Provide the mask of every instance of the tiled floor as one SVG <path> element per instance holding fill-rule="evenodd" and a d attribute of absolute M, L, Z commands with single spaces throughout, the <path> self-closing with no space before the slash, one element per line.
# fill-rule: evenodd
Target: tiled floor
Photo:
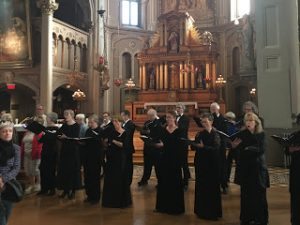
<path fill-rule="evenodd" d="M 133 200 L 134 204 L 131 208 L 123 209 L 111 209 L 103 208 L 99 205 L 93 206 L 83 203 L 84 196 L 83 191 L 77 192 L 75 200 L 71 201 L 67 200 L 62 200 L 57 197 L 38 197 L 34 195 L 28 196 L 20 203 L 17 204 L 9 221 L 9 225 L 89 225 L 117 225 L 121 224 L 126 225 L 168 225 L 194 225 L 198 224 L 209 225 L 239 225 L 239 187 L 233 184 L 230 185 L 230 190 L 229 194 L 223 197 L 223 218 L 219 221 L 213 222 L 197 219 L 193 213 L 194 191 L 194 181 L 190 181 L 190 186 L 185 196 L 186 208 L 186 214 L 178 216 L 173 216 L 155 213 L 153 211 L 155 203 L 156 190 L 155 187 L 156 181 L 153 177 L 148 186 L 143 188 L 137 188 L 138 177 L 135 177 L 132 187 Z M 268 191 L 268 196 L 270 219 L 270 225 L 289 225 L 289 195 L 287 186 L 274 185 Z"/>

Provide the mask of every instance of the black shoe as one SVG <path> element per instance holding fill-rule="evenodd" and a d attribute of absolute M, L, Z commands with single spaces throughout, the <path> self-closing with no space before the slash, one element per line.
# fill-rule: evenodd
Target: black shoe
<path fill-rule="evenodd" d="M 72 191 L 68 193 L 68 199 L 71 200 L 75 198 L 75 191 Z"/>
<path fill-rule="evenodd" d="M 148 185 L 148 182 L 146 181 L 142 181 L 142 180 L 138 182 L 138 186 L 144 186 Z"/>
<path fill-rule="evenodd" d="M 65 191 L 63 191 L 63 193 L 59 195 L 59 198 L 64 198 L 69 194 Z"/>
<path fill-rule="evenodd" d="M 55 190 L 54 189 L 50 190 L 47 194 L 47 196 L 54 196 L 55 194 Z"/>
<path fill-rule="evenodd" d="M 84 203 L 90 203 L 92 201 L 88 198 L 87 197 L 84 201 Z"/>
<path fill-rule="evenodd" d="M 90 204 L 93 205 L 99 204 L 99 201 L 97 200 L 92 200 L 91 199 Z"/>

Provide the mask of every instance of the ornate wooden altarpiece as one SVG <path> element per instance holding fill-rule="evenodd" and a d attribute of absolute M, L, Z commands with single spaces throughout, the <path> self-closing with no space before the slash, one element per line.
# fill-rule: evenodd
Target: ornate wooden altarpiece
<path fill-rule="evenodd" d="M 157 31 L 150 39 L 145 41 L 145 45 L 143 51 L 138 55 L 139 65 L 139 72 L 140 90 L 138 94 L 138 101 L 126 104 L 126 108 L 132 111 L 133 119 L 137 121 L 145 119 L 144 111 L 151 107 L 156 108 L 159 113 L 164 113 L 175 108 L 176 102 L 182 102 L 187 105 L 189 111 L 208 108 L 211 102 L 215 101 L 217 96 L 215 91 L 216 69 L 216 64 L 218 53 L 216 44 L 211 33 L 207 31 L 200 31 L 194 24 L 193 18 L 187 13 L 172 11 L 162 15 L 158 19 Z"/>

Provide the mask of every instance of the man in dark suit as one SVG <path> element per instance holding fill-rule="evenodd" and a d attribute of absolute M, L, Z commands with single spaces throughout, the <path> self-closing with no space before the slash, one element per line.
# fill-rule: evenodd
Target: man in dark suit
<path fill-rule="evenodd" d="M 189 120 L 188 116 L 184 115 L 185 105 L 179 103 L 176 105 L 177 121 L 178 128 L 182 130 L 183 134 L 183 138 L 188 138 Z M 188 181 L 190 178 L 191 177 L 188 165 L 188 144 L 185 144 L 184 147 L 183 151 L 184 151 L 182 167 L 183 171 L 183 175 L 184 189 L 187 190 L 188 186 Z"/>
<path fill-rule="evenodd" d="M 143 153 L 144 159 L 144 166 L 143 175 L 142 179 L 138 182 L 138 186 L 143 186 L 148 184 L 148 181 L 151 175 L 152 167 L 154 166 L 157 179 L 159 176 L 159 169 L 158 165 L 161 151 L 153 145 L 153 143 L 149 143 L 145 142 L 144 145 L 144 149 Z M 156 110 L 152 109 L 148 109 L 147 114 L 148 120 L 145 122 L 140 134 L 148 137 L 151 138 L 154 143 L 160 141 L 159 140 L 162 127 L 162 123 L 157 114 Z"/>
<path fill-rule="evenodd" d="M 125 147 L 125 149 L 127 153 L 128 165 L 129 175 L 128 180 L 130 185 L 132 183 L 133 171 L 133 154 L 135 151 L 133 142 L 133 138 L 136 126 L 130 118 L 130 112 L 127 110 L 125 110 L 121 112 L 121 115 L 123 122 L 122 126 L 125 131 L 126 131 L 127 135 L 127 144 Z"/>
<path fill-rule="evenodd" d="M 221 137 L 220 156 L 221 156 L 220 161 L 221 175 L 220 182 L 223 194 L 227 194 L 228 185 L 227 180 L 227 171 L 226 152 L 226 145 L 225 138 L 223 137 Z M 210 111 L 212 114 L 214 118 L 213 125 L 213 127 L 222 132 L 227 133 L 227 123 L 225 118 L 220 113 L 220 107 L 218 103 L 214 102 L 210 105 Z"/>

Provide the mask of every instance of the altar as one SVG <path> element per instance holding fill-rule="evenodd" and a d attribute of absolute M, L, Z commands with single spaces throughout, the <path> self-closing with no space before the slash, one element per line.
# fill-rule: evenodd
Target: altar
<path fill-rule="evenodd" d="M 145 112 L 148 108 L 155 108 L 159 114 L 164 114 L 170 110 L 174 110 L 177 102 L 182 102 L 187 106 L 187 113 L 200 113 L 203 111 L 208 111 L 211 103 L 217 100 L 216 87 L 217 67 L 218 48 L 212 33 L 207 30 L 201 30 L 196 26 L 192 17 L 187 13 L 176 11 L 172 11 L 161 15 L 158 19 L 157 31 L 150 39 L 145 41 L 144 48 L 138 55 L 139 69 L 139 84 L 140 90 L 137 95 L 137 100 L 132 102 L 127 102 L 125 108 L 132 112 L 133 120 L 137 122 L 145 121 L 146 117 Z M 223 102 L 221 104 L 222 111 L 225 111 L 225 106 Z M 186 104 L 191 102 L 194 104 Z"/>

